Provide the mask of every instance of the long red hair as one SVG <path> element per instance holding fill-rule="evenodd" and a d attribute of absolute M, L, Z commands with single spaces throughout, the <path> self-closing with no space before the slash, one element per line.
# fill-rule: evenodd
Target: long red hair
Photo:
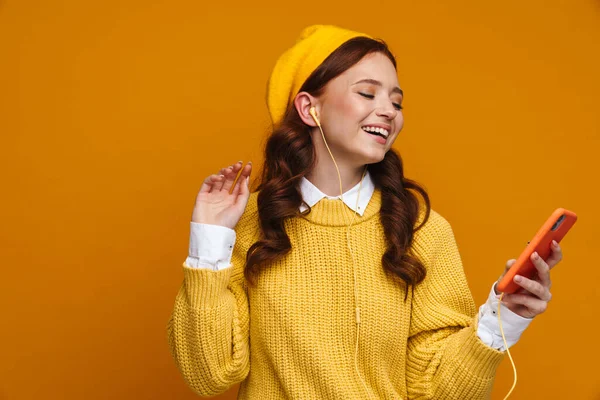
<path fill-rule="evenodd" d="M 291 104 L 281 122 L 274 130 L 268 139 L 265 148 L 265 159 L 258 191 L 257 203 L 262 237 L 248 249 L 244 275 L 253 286 L 261 269 L 267 268 L 270 263 L 282 257 L 291 250 L 291 244 L 284 227 L 284 220 L 300 215 L 299 208 L 303 201 L 299 187 L 302 178 L 310 172 L 315 163 L 316 155 L 310 132 L 310 127 L 303 123 L 295 107 Z M 404 177 L 402 159 L 396 151 L 390 148 L 382 161 L 367 166 L 376 188 L 382 191 L 380 216 L 388 246 L 382 257 L 383 268 L 401 279 L 407 287 L 416 285 L 424 279 L 426 274 L 425 266 L 410 252 L 414 232 L 424 225 L 430 215 L 430 201 L 426 190 L 417 183 Z M 356 37 L 347 41 L 330 54 L 308 78 L 300 89 L 316 97 L 322 94 L 327 83 L 357 63 L 367 54 L 379 52 L 387 56 L 397 69 L 395 58 L 383 40 L 364 37 Z M 415 227 L 420 212 L 417 192 L 424 199 L 425 215 L 420 225 Z"/>

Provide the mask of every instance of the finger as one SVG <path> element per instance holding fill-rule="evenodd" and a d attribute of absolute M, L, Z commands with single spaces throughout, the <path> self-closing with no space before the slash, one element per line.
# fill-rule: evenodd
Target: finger
<path fill-rule="evenodd" d="M 235 181 L 235 179 L 242 168 L 243 165 L 241 161 L 239 161 L 234 164 L 229 166 L 229 174 L 224 176 L 228 179 L 226 179 L 221 190 L 227 190 L 227 192 L 230 192 L 233 185 Z"/>
<path fill-rule="evenodd" d="M 547 263 L 535 252 L 530 257 L 537 270 L 537 275 L 540 282 L 543 286 L 549 288 L 551 284 L 550 275 L 550 269 Z"/>
<path fill-rule="evenodd" d="M 542 300 L 549 301 L 551 296 L 548 288 L 544 286 L 539 282 L 532 280 L 520 275 L 515 275 L 514 282 L 521 287 L 525 289 L 530 293 Z M 526 293 L 522 295 L 527 295 Z"/>
<path fill-rule="evenodd" d="M 512 265 L 516 262 L 516 259 L 509 259 L 506 263 L 504 272 L 502 273 L 493 287 L 496 294 L 498 294 L 499 293 L 496 288 L 497 285 L 503 278 Z"/>
<path fill-rule="evenodd" d="M 516 259 L 510 259 L 506 262 L 505 267 L 505 269 L 501 276 L 499 280 L 502 279 L 502 278 L 506 273 L 512 266 L 516 261 Z"/>
<path fill-rule="evenodd" d="M 239 161 L 232 165 L 233 169 L 233 172 L 237 175 L 239 172 L 243 167 L 244 166 L 242 161 Z"/>
<path fill-rule="evenodd" d="M 247 203 L 249 196 L 249 186 L 248 180 L 249 182 L 249 177 L 240 177 L 241 182 L 239 186 L 239 195 L 237 196 L 235 200 L 235 204 L 238 205 L 243 204 L 245 208 L 245 206 Z"/>
<path fill-rule="evenodd" d="M 245 179 L 250 176 L 252 168 L 252 163 L 250 160 L 243 168 L 239 177 L 236 183 L 232 192 L 232 194 L 236 196 L 240 194 Z"/>
<path fill-rule="evenodd" d="M 505 272 L 509 270 L 516 261 L 516 259 L 510 259 L 506 262 L 505 271 Z"/>
<path fill-rule="evenodd" d="M 227 191 L 228 194 L 233 184 L 237 175 L 237 171 L 235 171 L 234 166 L 230 166 L 226 168 L 225 179 L 223 185 L 224 186 L 220 189 L 223 191 Z"/>
<path fill-rule="evenodd" d="M 546 261 L 550 269 L 551 269 L 562 260 L 563 256 L 563 254 L 562 250 L 560 246 L 557 242 L 553 241 L 553 242 L 550 247 L 551 247 L 552 252 L 550 256 Z M 553 244 L 556 243 L 556 245 Z"/>
<path fill-rule="evenodd" d="M 218 173 L 220 174 L 215 174 L 214 182 L 211 189 L 210 193 L 212 193 L 219 192 L 225 177 L 222 173 Z"/>
<path fill-rule="evenodd" d="M 242 169 L 240 175 L 236 184 L 233 191 L 233 194 L 237 195 L 241 193 L 243 185 L 244 185 L 244 180 L 250 176 L 252 168 L 252 163 L 250 160 Z"/>
<path fill-rule="evenodd" d="M 215 174 L 208 176 L 204 181 L 201 187 L 200 192 L 201 193 L 208 193 L 212 190 L 215 183 L 222 179 L 219 175 Z"/>
<path fill-rule="evenodd" d="M 509 294 L 504 297 L 502 302 L 508 305 L 521 305 L 527 307 L 529 311 L 536 315 L 540 314 L 546 311 L 548 302 L 541 299 L 534 297 L 530 295 L 522 294 Z"/>
<path fill-rule="evenodd" d="M 219 175 L 223 178 L 222 179 L 215 183 L 213 186 L 212 192 L 217 192 L 221 190 L 226 179 L 227 173 L 228 173 L 227 168 L 223 168 L 219 170 L 218 175 Z"/>

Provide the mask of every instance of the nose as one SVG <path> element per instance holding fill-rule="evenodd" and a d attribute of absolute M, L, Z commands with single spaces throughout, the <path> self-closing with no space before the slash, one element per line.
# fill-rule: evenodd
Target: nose
<path fill-rule="evenodd" d="M 389 102 L 384 106 L 380 107 L 376 112 L 378 116 L 382 116 L 390 120 L 392 120 L 396 117 L 398 112 L 391 102 Z"/>

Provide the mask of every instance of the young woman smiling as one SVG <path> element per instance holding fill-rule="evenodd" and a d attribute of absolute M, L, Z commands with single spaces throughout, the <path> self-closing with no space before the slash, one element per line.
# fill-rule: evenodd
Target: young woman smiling
<path fill-rule="evenodd" d="M 252 165 L 238 162 L 204 179 L 192 215 L 189 255 L 183 265 L 183 281 L 167 328 L 171 352 L 186 382 L 198 395 L 216 395 L 241 382 L 238 399 L 458 399 L 487 398 L 505 350 L 495 313 L 498 300 L 492 283 L 488 300 L 477 309 L 471 296 L 451 226 L 441 215 L 431 209 L 428 194 L 419 184 L 404 177 L 401 157 L 392 147 L 403 126 L 402 102 L 404 95 L 397 78 L 396 60 L 384 42 L 368 35 L 328 25 L 307 26 L 294 45 L 279 58 L 269 79 L 267 101 L 274 128 L 267 142 L 259 188 L 251 194 L 248 183 Z M 522 293 L 507 296 L 501 317 L 509 346 L 515 344 L 534 316 L 544 311 L 550 298 L 549 269 L 561 260 L 561 251 L 557 245 L 549 262 L 534 258 L 539 275 L 535 280 L 521 279 Z"/>

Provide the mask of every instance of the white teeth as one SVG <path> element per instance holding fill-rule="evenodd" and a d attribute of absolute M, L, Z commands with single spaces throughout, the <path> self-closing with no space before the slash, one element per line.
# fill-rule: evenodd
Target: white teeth
<path fill-rule="evenodd" d="M 374 132 L 382 134 L 386 137 L 390 136 L 389 135 L 389 133 L 386 129 L 382 128 L 366 126 L 362 129 L 368 132 Z"/>

